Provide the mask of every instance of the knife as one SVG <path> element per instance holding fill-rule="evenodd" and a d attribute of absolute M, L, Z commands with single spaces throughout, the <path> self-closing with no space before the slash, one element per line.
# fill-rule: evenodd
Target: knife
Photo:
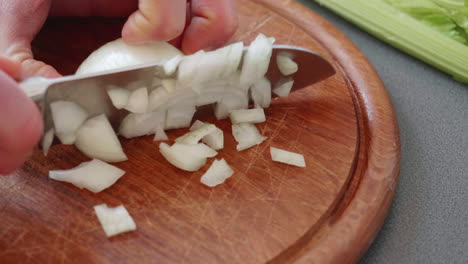
<path fill-rule="evenodd" d="M 118 127 L 123 118 L 128 114 L 128 111 L 116 109 L 112 104 L 106 90 L 109 85 L 114 85 L 120 87 L 125 87 L 131 90 L 142 87 L 151 87 L 152 80 L 156 77 L 161 79 L 175 77 L 164 74 L 163 64 L 153 63 L 86 74 L 66 76 L 60 78 L 50 79 L 39 77 L 30 78 L 19 84 L 22 90 L 32 99 L 40 104 L 43 116 L 45 131 L 53 127 L 50 107 L 49 106 L 51 102 L 62 100 L 73 101 L 83 107 L 91 116 L 105 113 L 109 120 L 114 127 Z M 304 48 L 287 45 L 273 45 L 272 59 L 266 77 L 274 84 L 283 77 L 278 68 L 276 61 L 276 56 L 280 53 L 289 55 L 298 65 L 298 71 L 292 75 L 294 82 L 291 92 L 304 88 L 323 80 L 335 74 L 333 66 L 319 54 Z"/>

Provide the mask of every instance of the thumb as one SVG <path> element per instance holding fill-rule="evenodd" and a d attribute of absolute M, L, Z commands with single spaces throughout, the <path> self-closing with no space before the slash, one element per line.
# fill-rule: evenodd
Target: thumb
<path fill-rule="evenodd" d="M 127 21 L 122 31 L 122 36 L 124 40 L 130 43 L 140 43 L 152 41 L 168 41 L 177 37 L 182 34 L 185 26 L 187 4 L 187 0 L 140 0 L 137 11 L 132 14 Z"/>
<path fill-rule="evenodd" d="M 0 57 L 0 120 L 1 124 L 0 129 L 0 174 L 5 174 L 13 172 L 16 169 L 25 161 L 33 148 L 39 140 L 42 133 L 42 127 L 43 125 L 41 116 L 37 107 L 20 89 L 17 84 L 7 73 L 15 77 L 19 75 L 20 66 L 4 58 Z"/>

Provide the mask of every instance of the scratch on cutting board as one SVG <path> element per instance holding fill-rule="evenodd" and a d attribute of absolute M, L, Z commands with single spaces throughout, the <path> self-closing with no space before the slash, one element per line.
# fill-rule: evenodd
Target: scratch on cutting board
<path fill-rule="evenodd" d="M 254 26 L 239 36 L 238 35 L 238 39 L 244 39 L 245 37 L 253 32 L 257 31 L 259 29 L 269 22 L 272 18 L 272 16 L 269 16 L 265 18 L 265 19 Z"/>

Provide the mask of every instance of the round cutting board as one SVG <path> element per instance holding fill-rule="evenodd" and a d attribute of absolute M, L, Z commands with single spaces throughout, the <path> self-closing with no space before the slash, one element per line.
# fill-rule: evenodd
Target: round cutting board
<path fill-rule="evenodd" d="M 274 102 L 267 111 L 267 122 L 258 125 L 259 131 L 269 138 L 262 145 L 237 153 L 228 120 L 217 121 L 210 115 L 200 115 L 200 119 L 214 123 L 225 131 L 225 147 L 216 158 L 225 158 L 236 172 L 226 183 L 215 188 L 208 188 L 200 183 L 200 176 L 206 171 L 211 161 L 200 171 L 192 173 L 181 171 L 167 163 L 158 152 L 158 143 L 147 137 L 121 141 L 130 160 L 115 165 L 128 172 L 114 186 L 96 195 L 68 184 L 48 179 L 48 171 L 54 169 L 68 169 L 88 160 L 72 146 L 54 146 L 45 158 L 38 149 L 17 173 L 0 178 L 0 258 L 2 263 L 282 263 L 354 263 L 365 252 L 383 223 L 394 195 L 398 177 L 400 152 L 398 129 L 392 105 L 379 77 L 363 55 L 345 36 L 325 20 L 294 1 L 238 0 L 240 27 L 232 41 L 242 40 L 248 43 L 259 33 L 275 37 L 278 43 L 302 46 L 320 53 L 333 64 L 337 72 L 335 76 Z M 36 57 L 53 65 L 64 74 L 73 73 L 81 61 L 98 46 L 119 36 L 122 20 L 94 19 L 62 19 L 49 21 L 33 44 Z M 138 230 L 107 239 L 93 211 L 93 206 L 102 203 L 112 206 L 124 205 L 137 223 Z M 303 154 L 308 167 L 300 168 L 272 162 L 269 153 L 270 145 Z M 168 132 L 171 139 L 186 133 L 186 128 Z"/>

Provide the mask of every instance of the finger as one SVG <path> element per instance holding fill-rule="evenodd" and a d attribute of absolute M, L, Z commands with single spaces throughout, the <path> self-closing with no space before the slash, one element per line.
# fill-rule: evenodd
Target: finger
<path fill-rule="evenodd" d="M 138 10 L 131 15 L 125 25 L 122 31 L 122 36 L 124 40 L 130 43 L 141 43 L 151 41 L 168 41 L 182 34 L 185 25 L 186 5 L 186 0 L 140 0 L 139 3 Z"/>
<path fill-rule="evenodd" d="M 184 34 L 182 45 L 182 50 L 186 53 L 193 53 L 201 49 L 209 50 L 217 48 L 225 44 L 236 31 L 238 23 L 237 13 L 234 5 L 234 1 L 230 0 L 192 0 L 191 5 L 192 18 L 190 23 Z"/>
<path fill-rule="evenodd" d="M 33 148 L 39 140 L 42 133 L 43 125 L 40 113 L 37 107 L 20 89 L 15 81 L 4 72 L 0 70 L 0 119 L 2 123 L 0 127 L 0 174 L 5 174 L 13 172 L 16 169 L 25 161 Z M 10 67 L 7 65 L 2 65 L 3 61 L 0 64 L 0 69 Z"/>
<path fill-rule="evenodd" d="M 21 65 L 18 63 L 10 60 L 5 57 L 1 56 L 0 57 L 0 69 L 2 69 L 5 73 L 11 77 L 16 80 L 19 80 L 21 72 Z"/>
<path fill-rule="evenodd" d="M 57 71 L 50 66 L 33 59 L 30 43 L 42 26 L 47 16 L 51 4 L 51 0 L 32 0 L 28 1 L 22 0 L 16 1 L 0 1 L 0 15 L 1 19 L 0 34 L 0 54 L 1 54 L 21 64 L 22 71 L 19 77 L 21 79 L 33 76 L 55 77 L 60 76 Z"/>

